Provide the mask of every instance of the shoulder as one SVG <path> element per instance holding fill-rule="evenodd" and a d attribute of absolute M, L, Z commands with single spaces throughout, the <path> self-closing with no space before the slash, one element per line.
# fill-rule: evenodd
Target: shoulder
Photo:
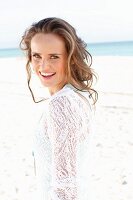
<path fill-rule="evenodd" d="M 91 109 L 91 105 L 89 97 L 89 93 L 85 92 L 77 91 L 73 86 L 69 85 L 68 87 L 68 85 L 62 89 L 56 94 L 51 98 L 50 97 L 49 104 L 50 110 L 52 109 L 56 110 L 60 108 L 62 111 L 66 109 L 71 109 L 74 113 L 74 111 L 79 113 L 86 112 L 90 112 L 92 108 Z"/>
<path fill-rule="evenodd" d="M 89 103 L 89 98 L 86 93 L 86 96 L 83 91 L 82 93 L 81 91 L 81 95 L 83 95 L 83 99 L 73 88 L 69 87 L 71 88 L 66 87 L 68 88 L 63 88 L 60 92 L 49 99 L 49 114 L 50 120 L 48 121 L 56 127 L 61 127 L 62 130 L 67 129 L 80 130 L 80 136 L 81 138 L 85 138 L 86 134 L 90 132 L 90 126 L 92 115 Z M 86 102 L 85 100 L 86 98 Z"/>
<path fill-rule="evenodd" d="M 49 106 L 50 110 L 51 110 L 55 109 L 53 110 L 61 109 L 62 111 L 66 109 L 71 108 L 71 109 L 75 107 L 76 105 L 73 100 L 74 96 L 74 91 L 70 88 L 64 88 L 52 97 L 50 98 L 49 102 Z"/>
<path fill-rule="evenodd" d="M 65 130 L 70 128 L 76 130 L 77 128 L 80 129 L 82 119 L 79 111 L 79 107 L 78 107 L 77 103 L 74 103 L 73 98 L 73 94 L 74 94 L 73 90 L 69 89 L 71 90 L 65 88 L 59 93 L 52 98 L 50 99 L 49 104 L 49 114 L 50 120 L 49 120 L 53 126 L 62 128 L 63 131 L 63 129 Z"/>

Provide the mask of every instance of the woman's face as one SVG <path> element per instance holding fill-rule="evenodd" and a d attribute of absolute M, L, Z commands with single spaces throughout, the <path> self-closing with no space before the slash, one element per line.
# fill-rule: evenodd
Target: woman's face
<path fill-rule="evenodd" d="M 48 87 L 49 91 L 50 91 L 51 95 L 58 91 L 67 83 L 65 69 L 66 71 L 67 65 L 67 54 L 65 46 L 65 44 L 62 38 L 52 33 L 48 33 L 46 34 L 42 33 L 38 33 L 32 38 L 31 43 L 31 62 L 34 70 L 36 74 L 39 78 L 43 86 Z"/>

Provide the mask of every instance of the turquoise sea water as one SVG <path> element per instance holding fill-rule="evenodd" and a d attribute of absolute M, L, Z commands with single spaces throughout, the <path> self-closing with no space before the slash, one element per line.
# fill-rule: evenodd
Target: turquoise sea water
<path fill-rule="evenodd" d="M 124 42 L 118 42 L 100 43 L 91 43 L 87 45 L 87 49 L 93 57 L 94 56 L 133 56 L 133 41 L 128 41 Z M 18 48 L 10 48 L 8 49 L 0 49 L 0 57 L 15 57 L 24 56 L 24 53 Z"/>

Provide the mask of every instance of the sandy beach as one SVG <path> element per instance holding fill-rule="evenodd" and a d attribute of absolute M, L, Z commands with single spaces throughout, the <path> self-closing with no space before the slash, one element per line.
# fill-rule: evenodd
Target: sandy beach
<path fill-rule="evenodd" d="M 132 190 L 133 182 L 133 136 L 132 132 L 133 128 L 133 85 L 132 81 L 133 71 L 133 57 L 127 56 L 122 57 L 120 56 L 108 57 L 98 56 L 93 58 L 93 64 L 92 66 L 100 77 L 94 87 L 99 91 L 99 99 L 96 108 L 94 123 L 94 132 L 92 136 L 90 136 L 90 152 L 87 152 L 86 156 L 90 155 L 90 165 L 88 168 L 88 175 L 90 178 L 90 184 L 88 188 L 90 191 L 90 196 L 87 200 L 133 200 L 133 194 Z M 32 140 L 35 127 L 40 115 L 42 104 L 37 104 L 33 103 L 30 93 L 27 87 L 27 83 L 25 67 L 25 60 L 21 58 L 1 58 L 0 61 L 0 141 L 0 157 L 1 161 L 0 172 L 0 200 L 37 200 L 36 183 L 34 172 L 34 164 L 32 154 Z"/>

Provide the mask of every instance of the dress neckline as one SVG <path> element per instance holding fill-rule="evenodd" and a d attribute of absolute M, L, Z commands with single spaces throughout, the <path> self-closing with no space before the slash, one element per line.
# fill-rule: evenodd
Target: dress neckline
<path fill-rule="evenodd" d="M 75 86 L 73 86 L 69 83 L 66 83 L 61 89 L 52 95 L 50 95 L 48 99 L 52 99 L 59 95 L 61 93 L 65 90 L 70 89 L 75 90 L 77 89 L 73 87 Z"/>

